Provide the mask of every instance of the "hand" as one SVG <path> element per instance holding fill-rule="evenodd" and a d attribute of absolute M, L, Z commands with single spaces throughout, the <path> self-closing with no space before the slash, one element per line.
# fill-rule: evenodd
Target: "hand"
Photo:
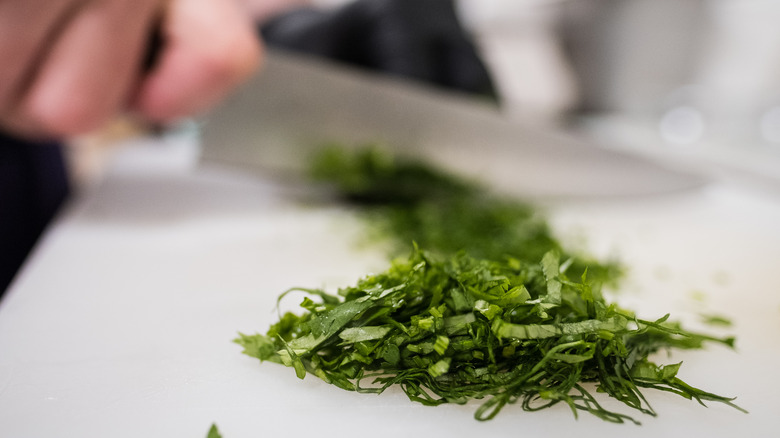
<path fill-rule="evenodd" d="M 134 111 L 154 122 L 166 122 L 207 109 L 254 71 L 260 61 L 261 47 L 248 18 L 232 0 L 4 0 L 0 5 L 0 128 L 30 137 L 62 137 L 83 133 L 98 127 L 114 115 L 125 110 Z M 152 33 L 159 26 L 162 39 L 162 48 L 153 67 L 146 71 L 143 65 Z"/>

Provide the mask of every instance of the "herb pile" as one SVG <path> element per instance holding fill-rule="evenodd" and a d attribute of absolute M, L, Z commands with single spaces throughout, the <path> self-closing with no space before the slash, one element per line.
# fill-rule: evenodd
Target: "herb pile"
<path fill-rule="evenodd" d="M 638 422 L 628 415 L 603 408 L 592 392 L 603 392 L 644 414 L 657 415 L 642 394 L 642 389 L 664 390 L 699 402 L 718 401 L 740 409 L 727 398 L 690 386 L 676 376 L 681 364 L 657 365 L 649 357 L 659 350 L 701 348 L 704 342 L 717 342 L 733 348 L 734 338 L 718 338 L 689 332 L 663 318 L 644 320 L 606 300 L 600 291 L 603 283 L 616 280 L 619 272 L 613 265 L 579 261 L 564 251 L 545 225 L 528 207 L 503 200 L 494 200 L 479 189 L 418 164 L 399 164 L 373 151 L 350 154 L 330 149 L 318 162 L 315 174 L 338 184 L 346 197 L 385 217 L 382 227 L 398 239 L 416 242 L 409 257 L 395 260 L 386 272 L 366 277 L 334 294 L 318 289 L 293 288 L 278 298 L 294 291 L 304 293 L 301 315 L 287 313 L 263 335 L 241 335 L 237 340 L 246 355 L 292 367 L 300 379 L 309 373 L 341 388 L 366 393 L 378 393 L 398 385 L 411 400 L 430 405 L 483 400 L 474 415 L 479 421 L 493 418 L 508 404 L 518 404 L 528 412 L 564 403 L 576 414 L 583 410 L 612 423 Z"/>
<path fill-rule="evenodd" d="M 571 259 L 573 264 L 569 269 L 570 274 L 581 275 L 587 267 L 590 280 L 615 284 L 622 275 L 621 267 L 615 262 L 604 263 L 579 254 L 575 255 L 567 252 L 553 235 L 547 223 L 532 206 L 515 200 L 497 197 L 477 184 L 462 180 L 419 162 L 391 156 L 381 149 L 370 147 L 349 151 L 336 146 L 323 149 L 313 161 L 311 173 L 314 180 L 331 185 L 340 197 L 365 215 L 367 223 L 379 237 L 388 237 L 394 241 L 397 255 L 408 254 L 412 242 L 429 251 L 445 254 L 453 254 L 465 250 L 473 257 L 503 261 L 507 256 L 536 264 L 547 251 L 554 250 Z"/>

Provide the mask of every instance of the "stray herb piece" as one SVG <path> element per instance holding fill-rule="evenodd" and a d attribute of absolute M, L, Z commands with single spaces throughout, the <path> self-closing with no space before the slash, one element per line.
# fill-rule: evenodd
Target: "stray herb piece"
<path fill-rule="evenodd" d="M 707 301 L 708 297 L 706 293 L 702 291 L 698 290 L 691 292 L 690 297 L 693 301 L 695 301 L 699 303 L 704 303 Z"/>
<path fill-rule="evenodd" d="M 722 339 L 691 333 L 667 322 L 668 315 L 653 321 L 638 319 L 634 314 L 606 301 L 597 285 L 590 283 L 587 273 L 572 279 L 556 250 L 547 252 L 534 263 L 511 257 L 501 261 L 474 258 L 462 252 L 452 256 L 439 257 L 416 248 L 409 258 L 396 260 L 386 272 L 365 277 L 354 286 L 339 290 L 336 296 L 322 290 L 294 289 L 308 294 L 300 306 L 306 311 L 300 316 L 288 312 L 263 335 L 241 335 L 235 341 L 252 357 L 292 367 L 301 379 L 308 373 L 341 388 L 366 393 L 380 393 L 392 386 L 400 387 L 412 401 L 433 405 L 483 400 L 474 415 L 479 420 L 493 419 L 506 405 L 519 404 L 525 411 L 534 411 L 561 403 L 569 406 L 575 416 L 582 410 L 612 423 L 638 422 L 628 415 L 604 408 L 589 388 L 589 382 L 595 383 L 595 394 L 603 392 L 644 414 L 657 415 L 642 393 L 646 388 L 667 391 L 698 402 L 717 401 L 740 409 L 728 398 L 697 389 L 676 377 L 681 364 L 658 365 L 648 358 L 652 353 L 668 348 L 698 348 L 706 341 L 733 346 L 733 338 Z"/>
<path fill-rule="evenodd" d="M 731 327 L 733 324 L 731 320 L 727 317 L 721 315 L 707 314 L 700 315 L 702 321 L 706 324 L 714 326 Z"/>
<path fill-rule="evenodd" d="M 216 424 L 212 424 L 212 425 L 208 433 L 207 438 L 222 438 L 222 436 L 218 430 Z"/>

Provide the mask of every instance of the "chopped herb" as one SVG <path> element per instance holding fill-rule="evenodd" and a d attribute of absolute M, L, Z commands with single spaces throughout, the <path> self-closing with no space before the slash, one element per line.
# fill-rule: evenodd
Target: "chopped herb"
<path fill-rule="evenodd" d="M 706 302 L 708 297 L 706 293 L 702 291 L 698 290 L 691 292 L 690 297 L 693 300 L 700 303 L 704 303 Z"/>
<path fill-rule="evenodd" d="M 700 315 L 702 322 L 709 325 L 718 326 L 729 327 L 733 325 L 731 320 L 727 317 L 721 315 L 707 314 Z"/>
<path fill-rule="evenodd" d="M 222 436 L 219 432 L 217 427 L 216 424 L 212 424 L 212 425 L 208 433 L 207 438 L 222 438 Z"/>
<path fill-rule="evenodd" d="M 365 205 L 376 204 L 397 204 L 406 205 L 428 199 L 435 199 L 441 197 L 449 198 L 467 195 L 478 190 L 477 186 L 446 174 L 420 162 L 400 159 L 389 154 L 376 147 L 367 147 L 351 152 L 337 145 L 333 145 L 321 149 L 313 159 L 310 172 L 314 180 L 327 182 L 335 185 L 340 195 L 349 201 Z"/>
<path fill-rule="evenodd" d="M 265 334 L 241 335 L 234 341 L 243 346 L 246 355 L 292 367 L 300 379 L 308 373 L 343 389 L 366 393 L 379 393 L 397 386 L 412 400 L 428 406 L 482 400 L 474 415 L 479 420 L 493 419 L 506 405 L 517 404 L 529 412 L 564 403 L 577 415 L 580 410 L 614 423 L 637 422 L 632 416 L 602 407 L 595 395 L 602 392 L 644 414 L 657 415 L 642 393 L 646 388 L 667 391 L 698 402 L 717 401 L 742 410 L 729 399 L 691 386 L 676 376 L 681 364 L 658 365 L 650 357 L 661 350 L 699 348 L 707 341 L 733 347 L 735 340 L 688 332 L 665 317 L 647 321 L 605 299 L 601 286 L 615 283 L 620 274 L 618 266 L 572 256 L 553 237 L 544 221 L 527 205 L 490 196 L 478 188 L 420 165 L 396 161 L 372 149 L 352 155 L 330 149 L 318 162 L 314 174 L 335 183 L 349 200 L 364 208 L 384 231 L 401 243 L 415 242 L 409 256 L 395 259 L 386 272 L 368 276 L 334 294 L 318 289 L 292 289 L 279 297 L 281 301 L 291 290 L 305 293 L 302 314 L 286 313 Z"/>
<path fill-rule="evenodd" d="M 733 338 L 722 339 L 683 331 L 678 325 L 667 323 L 667 316 L 653 321 L 643 320 L 607 301 L 586 277 L 575 281 L 560 271 L 558 254 L 548 252 L 539 263 L 503 262 L 472 258 L 464 253 L 441 259 L 416 248 L 410 258 L 396 260 L 386 272 L 365 277 L 354 286 L 339 290 L 336 296 L 321 290 L 302 290 L 323 301 L 315 305 L 308 297 L 302 302 L 306 312 L 300 316 L 288 313 L 264 335 L 242 335 L 236 340 L 249 356 L 294 367 L 299 378 L 309 373 L 344 389 L 367 393 L 380 393 L 392 386 L 399 386 L 411 400 L 427 405 L 485 400 L 474 414 L 478 420 L 490 420 L 508 404 L 519 403 L 525 411 L 533 411 L 563 402 L 575 413 L 585 411 L 611 422 L 637 421 L 627 415 L 603 408 L 584 383 L 595 382 L 597 392 L 604 392 L 632 408 L 649 415 L 656 415 L 640 390 L 650 388 L 671 392 L 699 402 L 716 401 L 735 407 L 731 398 L 719 396 L 688 385 L 676 376 L 680 364 L 657 365 L 648 358 L 652 353 L 669 348 L 699 348 L 706 341 L 733 346 Z"/>
<path fill-rule="evenodd" d="M 429 251 L 448 254 L 464 251 L 475 257 L 497 260 L 517 259 L 534 262 L 551 249 L 558 251 L 571 265 L 568 272 L 573 276 L 580 276 L 587 267 L 590 280 L 616 285 L 623 271 L 616 262 L 603 263 L 589 257 L 568 253 L 553 235 L 547 223 L 532 206 L 516 200 L 498 197 L 477 184 L 465 181 L 420 162 L 393 156 L 376 147 L 367 147 L 350 152 L 336 146 L 324 148 L 313 160 L 311 173 L 314 179 L 333 185 L 339 195 L 366 215 L 367 222 L 379 236 L 388 237 L 395 242 L 396 255 L 408 253 L 412 241 Z"/>

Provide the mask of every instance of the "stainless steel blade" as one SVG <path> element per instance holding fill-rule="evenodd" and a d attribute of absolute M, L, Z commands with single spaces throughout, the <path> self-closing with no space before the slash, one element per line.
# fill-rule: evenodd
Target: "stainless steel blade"
<path fill-rule="evenodd" d="M 427 159 L 451 171 L 486 182 L 497 190 L 528 198 L 600 196 L 626 196 L 669 192 L 701 186 L 704 181 L 701 177 L 672 170 L 642 158 L 605 149 L 563 130 L 524 124 L 505 118 L 494 104 L 474 98 L 327 62 L 285 53 L 270 52 L 262 72 L 205 120 L 202 131 L 204 160 L 274 171 L 301 172 L 311 152 L 324 144 L 335 142 L 351 147 L 374 142 L 403 154 Z"/>

